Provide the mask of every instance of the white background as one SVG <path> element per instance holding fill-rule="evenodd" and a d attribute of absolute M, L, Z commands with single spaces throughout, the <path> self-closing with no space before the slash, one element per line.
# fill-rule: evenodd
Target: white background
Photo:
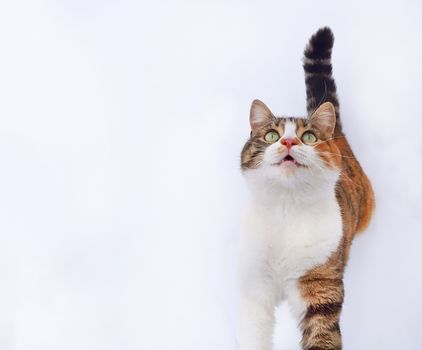
<path fill-rule="evenodd" d="M 355 240 L 345 278 L 346 294 L 342 323 L 345 349 L 422 349 L 421 325 L 422 305 L 422 204 L 422 126 L 421 103 L 422 59 L 422 7 L 418 1 L 375 2 L 233 1 L 2 1 L 0 7 L 0 346 L 1 350 L 131 349 L 236 350 L 235 321 L 236 291 L 234 279 L 235 251 L 243 205 L 249 194 L 239 170 L 239 153 L 248 135 L 248 114 L 251 101 L 260 97 L 276 114 L 299 115 L 305 114 L 305 88 L 301 63 L 302 51 L 310 35 L 323 25 L 330 25 L 335 34 L 334 72 L 338 87 L 344 128 L 355 153 L 374 184 L 378 205 L 370 230 Z M 286 306 L 280 307 L 276 332 L 276 350 L 298 349 L 299 334 Z"/>

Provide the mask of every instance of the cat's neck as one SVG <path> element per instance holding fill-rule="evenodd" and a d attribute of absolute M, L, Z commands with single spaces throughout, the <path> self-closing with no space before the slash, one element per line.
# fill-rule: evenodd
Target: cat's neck
<path fill-rule="evenodd" d="M 259 181 L 261 182 L 248 181 L 251 191 L 253 204 L 263 207 L 269 207 L 304 208 L 308 206 L 322 205 L 324 203 L 332 200 L 335 196 L 335 190 L 337 179 L 337 177 L 332 177 L 324 181 L 297 185 L 290 187 L 271 182 Z"/>

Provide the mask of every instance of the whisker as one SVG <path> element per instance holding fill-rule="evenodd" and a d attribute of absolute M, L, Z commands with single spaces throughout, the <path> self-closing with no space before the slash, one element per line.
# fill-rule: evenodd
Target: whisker
<path fill-rule="evenodd" d="M 323 151 L 319 153 L 324 154 L 337 155 L 341 157 L 346 158 L 357 159 L 353 156 L 345 156 L 339 153 L 324 151 Z"/>
<path fill-rule="evenodd" d="M 352 180 L 350 178 L 345 172 L 329 163 L 326 161 L 320 158 L 320 160 L 324 163 L 337 170 L 340 174 L 344 176 L 346 180 L 350 181 L 352 183 L 356 186 L 359 187 L 359 185 L 357 184 Z M 317 167 L 321 170 L 323 170 L 323 169 L 314 159 L 310 159 L 311 163 L 316 167 Z"/>
<path fill-rule="evenodd" d="M 319 141 L 317 145 L 313 146 L 315 147 L 319 145 L 320 144 L 336 139 L 345 138 L 345 136 L 335 136 L 337 137 L 333 137 L 326 140 L 320 141 Z"/>
<path fill-rule="evenodd" d="M 354 182 L 345 172 L 335 166 L 334 166 L 326 161 L 322 159 L 319 159 L 323 162 L 332 167 L 338 171 L 339 171 L 341 175 L 345 176 L 347 180 L 348 180 L 356 186 L 359 187 L 359 185 Z"/>

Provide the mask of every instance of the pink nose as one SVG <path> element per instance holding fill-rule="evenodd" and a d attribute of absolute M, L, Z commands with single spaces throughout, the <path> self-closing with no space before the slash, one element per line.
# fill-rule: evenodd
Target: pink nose
<path fill-rule="evenodd" d="M 298 144 L 297 139 L 293 138 L 282 138 L 280 141 L 282 145 L 286 146 L 289 150 L 293 145 L 297 145 Z"/>

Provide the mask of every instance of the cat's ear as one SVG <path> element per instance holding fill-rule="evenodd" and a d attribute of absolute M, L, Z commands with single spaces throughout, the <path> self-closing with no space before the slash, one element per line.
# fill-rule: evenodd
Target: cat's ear
<path fill-rule="evenodd" d="M 252 130 L 256 129 L 256 128 L 268 123 L 269 122 L 274 119 L 274 116 L 270 110 L 262 101 L 255 99 L 252 103 L 250 111 L 250 125 Z"/>
<path fill-rule="evenodd" d="M 332 103 L 328 102 L 325 102 L 314 112 L 310 118 L 311 123 L 317 128 L 326 136 L 330 137 L 333 135 L 336 122 L 336 116 L 335 109 Z"/>

